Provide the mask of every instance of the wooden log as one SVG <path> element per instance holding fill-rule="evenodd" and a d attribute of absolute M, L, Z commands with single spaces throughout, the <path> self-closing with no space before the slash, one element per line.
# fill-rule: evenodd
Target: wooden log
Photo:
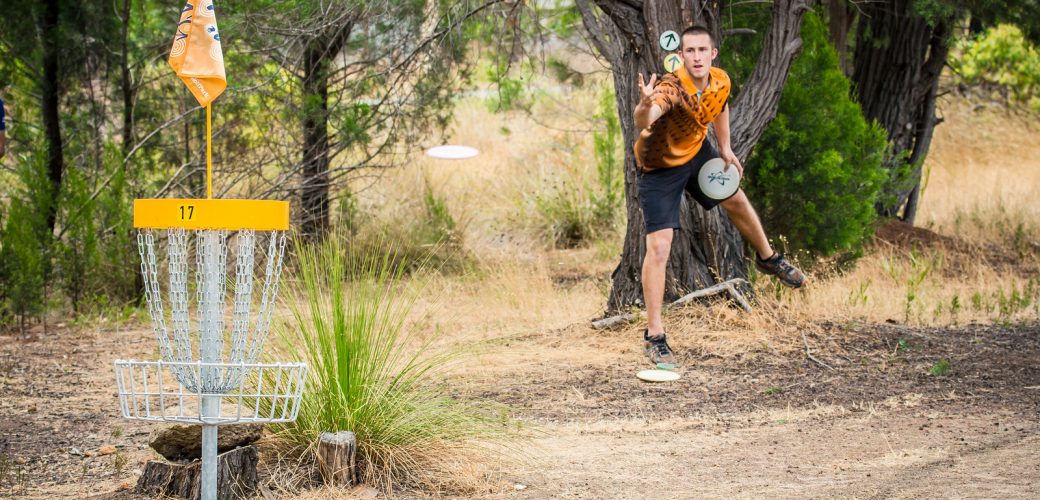
<path fill-rule="evenodd" d="M 319 472 L 326 484 L 338 486 L 351 486 L 358 483 L 358 473 L 356 463 L 357 444 L 355 433 L 348 431 L 343 431 L 334 433 L 325 432 L 320 435 L 316 453 Z"/>
<path fill-rule="evenodd" d="M 728 292 L 731 298 L 738 303 L 745 312 L 751 312 L 751 306 L 737 288 L 737 286 L 749 286 L 748 281 L 741 278 L 734 278 L 713 286 L 692 292 L 684 296 L 669 304 L 669 307 L 671 307 L 685 304 L 695 299 L 717 294 L 724 291 Z"/>
<path fill-rule="evenodd" d="M 197 460 L 184 464 L 173 463 L 162 460 L 153 460 L 148 462 L 135 488 L 135 493 L 157 496 L 171 496 L 195 500 L 200 498 L 201 488 L 201 462 Z M 258 484 L 257 473 L 258 452 L 256 447 L 252 445 L 235 449 L 218 455 L 217 488 L 217 498 L 222 500 L 250 498 L 255 492 Z"/>
<path fill-rule="evenodd" d="M 665 306 L 667 308 L 685 304 L 695 299 L 709 296 L 725 292 L 747 312 L 751 312 L 752 308 L 745 298 L 736 287 L 741 286 L 748 286 L 748 282 L 741 278 L 735 278 L 712 286 L 692 292 Z M 633 321 L 639 318 L 641 314 L 627 313 L 592 321 L 593 328 L 598 329 L 603 329 L 612 327 L 616 325 Z"/>

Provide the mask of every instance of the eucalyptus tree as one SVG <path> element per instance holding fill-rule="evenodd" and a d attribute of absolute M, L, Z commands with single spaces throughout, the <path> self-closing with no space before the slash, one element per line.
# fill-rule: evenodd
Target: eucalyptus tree
<path fill-rule="evenodd" d="M 265 191 L 298 199 L 302 232 L 309 237 L 321 237 L 330 227 L 331 200 L 338 194 L 347 194 L 346 180 L 400 164 L 403 153 L 418 146 L 432 132 L 448 124 L 454 91 L 468 78 L 466 23 L 513 3 L 497 0 L 476 1 L 418 0 L 402 2 L 380 1 L 335 1 L 264 2 L 244 1 L 228 3 L 238 25 L 234 27 L 252 51 L 265 57 L 254 82 L 256 90 L 270 96 L 263 104 L 273 122 L 269 157 L 282 164 L 277 176 L 270 180 Z"/>
<path fill-rule="evenodd" d="M 613 274 L 608 310 L 615 310 L 642 303 L 641 265 L 645 250 L 645 231 L 636 195 L 636 168 L 632 147 L 639 132 L 635 127 L 633 111 L 638 99 L 638 74 L 660 73 L 665 53 L 659 43 L 659 37 L 668 30 L 680 32 L 686 27 L 695 23 L 704 25 L 712 31 L 717 44 L 725 45 L 725 37 L 741 32 L 739 26 L 724 30 L 722 13 L 728 2 L 709 0 L 577 0 L 576 4 L 591 39 L 598 52 L 610 64 L 625 147 L 624 169 L 628 220 L 621 259 Z M 800 28 L 802 18 L 814 2 L 806 0 L 774 0 L 772 4 L 771 16 L 756 67 L 731 103 L 731 132 L 734 151 L 742 162 L 747 159 L 755 143 L 774 116 L 790 68 L 801 47 Z M 722 209 L 706 212 L 697 204 L 686 200 L 681 217 L 682 230 L 675 236 L 668 266 L 667 296 L 674 297 L 685 291 L 702 288 L 718 281 L 747 276 L 742 239 Z"/>

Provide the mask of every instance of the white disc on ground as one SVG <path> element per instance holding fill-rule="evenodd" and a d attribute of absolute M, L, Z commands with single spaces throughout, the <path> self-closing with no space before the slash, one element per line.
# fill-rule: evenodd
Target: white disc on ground
<path fill-rule="evenodd" d="M 642 380 L 650 382 L 662 382 L 679 380 L 680 376 L 677 372 L 666 370 L 660 370 L 657 369 L 653 370 L 644 370 L 637 373 L 637 377 Z"/>
<path fill-rule="evenodd" d="M 459 145 L 441 145 L 426 150 L 426 154 L 432 157 L 442 159 L 463 159 L 475 157 L 480 153 L 477 149 L 472 147 Z"/>
<path fill-rule="evenodd" d="M 724 200 L 735 194 L 739 186 L 740 176 L 736 167 L 732 165 L 727 171 L 725 163 L 721 158 L 715 158 L 706 162 L 702 167 L 698 175 L 698 183 L 701 190 L 707 197 L 717 200 Z"/>

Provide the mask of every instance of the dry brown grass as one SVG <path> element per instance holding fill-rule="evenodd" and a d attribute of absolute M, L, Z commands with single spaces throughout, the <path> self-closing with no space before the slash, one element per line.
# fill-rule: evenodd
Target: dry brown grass
<path fill-rule="evenodd" d="M 505 488 L 497 469 L 526 458 L 515 450 L 494 448 L 485 443 L 458 443 L 442 442 L 409 449 L 401 449 L 390 458 L 400 459 L 401 463 L 381 464 L 382 468 L 415 471 L 412 475 L 393 475 L 359 464 L 361 484 L 353 488 L 324 484 L 318 474 L 314 452 L 292 447 L 280 442 L 276 436 L 261 442 L 263 459 L 258 467 L 263 479 L 262 488 L 284 497 L 300 499 L 339 499 L 370 498 L 374 495 L 411 497 L 410 493 L 421 492 L 421 496 L 440 495 L 475 495 L 500 491 Z"/>
<path fill-rule="evenodd" d="M 990 106 L 979 107 L 963 100 L 947 100 L 941 104 L 941 113 L 946 121 L 937 127 L 931 151 L 926 162 L 927 178 L 917 223 L 948 235 L 952 235 L 974 242 L 1014 244 L 1016 228 L 1021 225 L 1022 238 L 1032 243 L 1040 239 L 1040 205 L 1031 197 L 1040 187 L 1040 128 L 1033 117 L 1023 116 Z"/>

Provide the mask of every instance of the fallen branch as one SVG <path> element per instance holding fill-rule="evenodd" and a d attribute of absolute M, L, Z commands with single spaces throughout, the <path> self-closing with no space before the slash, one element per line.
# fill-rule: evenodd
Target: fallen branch
<path fill-rule="evenodd" d="M 743 295 L 737 288 L 738 284 L 748 285 L 747 281 L 741 278 L 734 278 L 721 283 L 692 292 L 682 297 L 667 305 L 666 307 L 672 307 L 685 304 L 695 299 L 709 296 L 724 292 L 728 293 L 732 299 L 738 303 L 744 311 L 751 312 L 752 308 Z M 621 323 L 628 323 L 638 318 L 642 315 L 638 313 L 627 313 L 592 321 L 593 328 L 600 329 L 609 328 Z"/>
<path fill-rule="evenodd" d="M 801 332 L 801 334 L 805 348 L 805 352 L 808 358 L 812 361 L 829 370 L 833 370 L 834 369 L 822 361 L 813 356 L 808 344 L 804 331 Z"/>

